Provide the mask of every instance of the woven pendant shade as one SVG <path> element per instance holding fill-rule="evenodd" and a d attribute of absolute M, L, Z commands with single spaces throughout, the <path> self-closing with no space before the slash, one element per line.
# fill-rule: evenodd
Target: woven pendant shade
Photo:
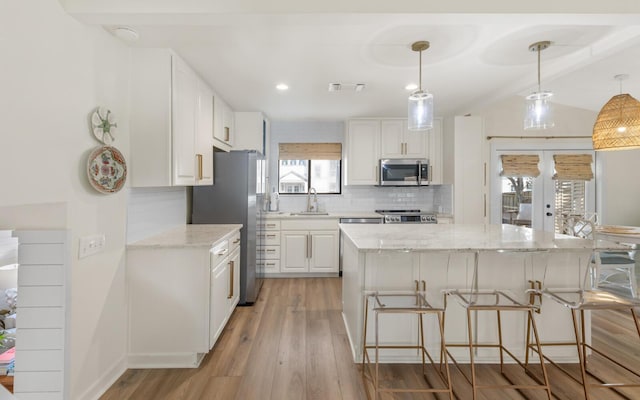
<path fill-rule="evenodd" d="M 539 155 L 501 155 L 502 169 L 500 176 L 511 177 L 535 177 L 539 176 L 540 172 L 538 168 L 539 159 Z"/>
<path fill-rule="evenodd" d="M 593 134 L 593 146 L 595 150 L 618 150 L 640 148 L 640 102 L 628 94 L 621 94 L 613 97 L 606 103 L 600 112 L 594 125 Z"/>

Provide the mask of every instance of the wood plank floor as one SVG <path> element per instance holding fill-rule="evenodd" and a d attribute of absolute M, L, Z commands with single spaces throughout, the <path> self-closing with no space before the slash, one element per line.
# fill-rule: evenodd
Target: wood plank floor
<path fill-rule="evenodd" d="M 198 399 L 243 400 L 317 400 L 361 400 L 367 399 L 359 366 L 353 363 L 341 313 L 341 278 L 308 278 L 304 279 L 267 279 L 255 306 L 237 308 L 213 350 L 207 355 L 198 369 L 165 369 L 129 370 L 102 396 L 101 400 L 194 400 Z M 593 317 L 593 343 L 609 349 L 633 367 L 640 368 L 640 342 L 635 334 L 635 328 L 630 318 L 613 312 L 596 312 Z M 383 379 L 393 380 L 395 385 L 414 387 L 422 384 L 421 371 L 413 365 L 387 365 L 382 371 Z M 554 396 L 559 399 L 573 400 L 582 398 L 582 390 L 580 386 L 550 366 L 549 371 Z M 480 400 L 511 399 L 546 399 L 541 391 L 511 391 L 480 391 Z M 479 368 L 478 377 L 485 383 L 504 381 L 496 365 L 484 365 Z M 453 382 L 458 399 L 471 399 L 471 390 L 460 374 L 452 367 Z M 380 397 L 386 400 L 448 398 L 444 395 L 386 394 Z M 621 373 L 596 359 L 590 363 L 592 369 L 603 376 L 617 375 Z M 622 399 L 626 398 L 610 390 L 596 389 L 594 399 Z M 509 367 L 507 374 L 513 381 L 526 380 L 516 368 Z M 640 399 L 640 388 L 628 392 L 628 399 Z M 435 377 L 431 384 L 441 385 Z"/>

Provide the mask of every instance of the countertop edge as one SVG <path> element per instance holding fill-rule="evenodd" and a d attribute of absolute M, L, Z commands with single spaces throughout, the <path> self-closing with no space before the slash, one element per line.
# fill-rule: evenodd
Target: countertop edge
<path fill-rule="evenodd" d="M 167 230 L 163 232 L 127 245 L 127 250 L 158 248 L 199 248 L 197 247 L 209 248 L 228 237 L 236 231 L 243 228 L 243 224 L 185 224 L 185 225 Z"/>

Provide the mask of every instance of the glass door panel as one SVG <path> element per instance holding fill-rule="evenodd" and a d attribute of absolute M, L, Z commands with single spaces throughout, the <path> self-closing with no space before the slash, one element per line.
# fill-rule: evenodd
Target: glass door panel
<path fill-rule="evenodd" d="M 590 181 L 560 181 L 552 179 L 554 172 L 553 154 L 593 154 L 593 150 L 529 150 L 517 149 L 511 150 L 495 149 L 492 153 L 492 195 L 491 222 L 511 224 L 530 227 L 535 229 L 561 233 L 563 218 L 570 214 L 575 215 L 582 215 L 595 212 L 595 185 L 594 178 Z M 540 161 L 538 166 L 540 171 L 539 177 L 510 177 L 500 176 L 501 167 L 500 156 L 504 154 L 538 154 Z"/>

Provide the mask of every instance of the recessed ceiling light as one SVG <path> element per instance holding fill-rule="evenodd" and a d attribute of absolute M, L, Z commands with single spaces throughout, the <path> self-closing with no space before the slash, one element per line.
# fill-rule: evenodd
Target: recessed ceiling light
<path fill-rule="evenodd" d="M 131 27 L 123 26 L 118 26 L 120 27 L 115 27 L 113 30 L 114 35 L 119 38 L 125 41 L 129 42 L 133 42 L 137 40 L 138 40 L 139 36 L 138 32 L 132 28 Z"/>
<path fill-rule="evenodd" d="M 418 87 L 418 85 L 413 83 L 406 85 L 405 88 L 407 90 L 416 90 Z"/>
<path fill-rule="evenodd" d="M 277 91 L 278 90 L 283 91 L 288 90 L 289 86 L 283 83 L 281 83 L 276 86 Z"/>

